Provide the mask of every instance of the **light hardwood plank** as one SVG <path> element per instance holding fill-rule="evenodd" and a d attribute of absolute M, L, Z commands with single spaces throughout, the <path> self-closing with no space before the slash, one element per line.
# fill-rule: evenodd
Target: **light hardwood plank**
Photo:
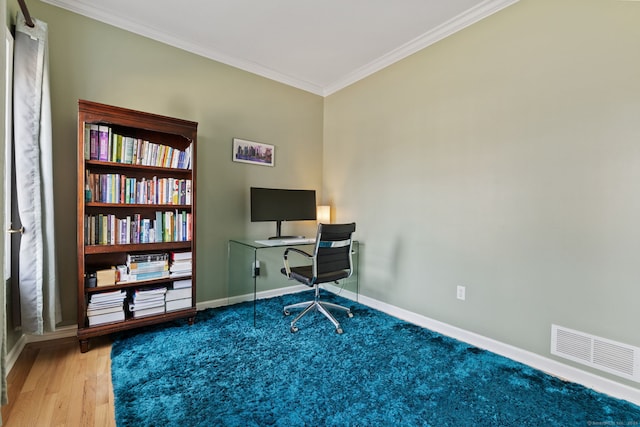
<path fill-rule="evenodd" d="M 111 368 L 110 361 L 111 343 L 107 337 L 92 340 L 92 349 L 86 353 L 81 353 L 76 339 L 69 338 L 39 343 L 31 343 L 26 346 L 7 378 L 9 403 L 2 407 L 3 426 L 98 426 L 115 427 L 113 388 L 111 382 Z"/>

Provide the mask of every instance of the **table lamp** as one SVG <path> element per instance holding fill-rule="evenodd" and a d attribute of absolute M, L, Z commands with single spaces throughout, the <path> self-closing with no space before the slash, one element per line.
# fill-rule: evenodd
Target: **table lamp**
<path fill-rule="evenodd" d="M 328 205 L 318 205 L 317 208 L 317 223 L 331 223 L 331 207 Z"/>

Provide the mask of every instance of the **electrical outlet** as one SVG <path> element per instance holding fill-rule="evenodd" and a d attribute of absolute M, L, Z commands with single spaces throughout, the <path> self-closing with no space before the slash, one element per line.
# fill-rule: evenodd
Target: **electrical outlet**
<path fill-rule="evenodd" d="M 254 261 L 256 262 L 252 263 L 252 277 L 256 278 L 254 277 L 260 276 L 260 261 Z"/>
<path fill-rule="evenodd" d="M 464 286 L 457 286 L 457 294 L 456 292 L 457 299 L 461 300 L 465 300 L 466 294 L 466 287 Z"/>

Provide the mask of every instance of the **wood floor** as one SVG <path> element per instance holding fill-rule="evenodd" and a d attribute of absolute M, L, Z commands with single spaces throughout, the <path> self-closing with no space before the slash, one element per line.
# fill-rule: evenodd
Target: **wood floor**
<path fill-rule="evenodd" d="M 7 378 L 9 403 L 2 407 L 2 425 L 6 427 L 21 426 L 115 426 L 114 411 L 114 400 L 111 379 L 111 363 L 110 359 L 111 343 L 108 338 L 91 339 L 91 350 L 81 354 L 77 338 L 68 338 L 58 340 L 27 344 Z"/>

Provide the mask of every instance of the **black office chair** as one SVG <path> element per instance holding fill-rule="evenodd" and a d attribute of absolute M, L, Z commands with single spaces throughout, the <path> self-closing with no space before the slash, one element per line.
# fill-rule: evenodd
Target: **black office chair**
<path fill-rule="evenodd" d="M 316 309 L 329 319 L 334 325 L 338 334 L 343 332 L 339 323 L 328 309 L 334 309 L 345 311 L 349 318 L 353 317 L 353 313 L 346 307 L 324 301 L 319 300 L 319 284 L 333 282 L 350 277 L 352 273 L 352 235 L 355 230 L 355 223 L 347 224 L 319 224 L 316 239 L 313 255 L 299 249 L 292 247 L 287 248 L 284 253 L 284 268 L 280 271 L 288 277 L 315 289 L 315 300 L 285 306 L 283 310 L 285 315 L 290 315 L 290 309 L 305 308 L 291 323 L 290 330 L 294 332 L 298 332 L 297 321 L 312 310 Z M 290 252 L 301 255 L 311 261 L 311 265 L 307 265 L 295 267 L 290 267 L 288 257 Z"/>

